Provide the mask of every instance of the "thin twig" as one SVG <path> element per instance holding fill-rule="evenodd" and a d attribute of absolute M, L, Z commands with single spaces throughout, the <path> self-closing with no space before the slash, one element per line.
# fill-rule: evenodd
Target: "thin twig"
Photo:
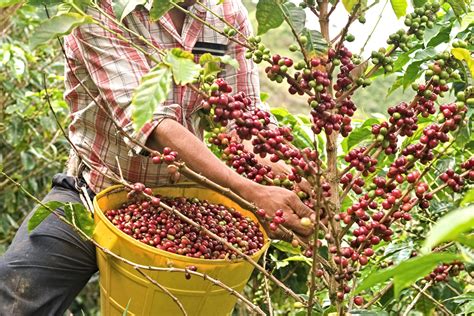
<path fill-rule="evenodd" d="M 172 1 L 169 3 L 175 8 L 190 16 L 196 20 L 200 22 L 217 33 L 227 37 L 230 40 L 238 44 L 251 50 L 254 48 L 238 40 L 233 37 L 228 37 L 223 31 L 218 29 L 214 26 L 210 24 L 193 13 L 180 6 L 180 5 Z"/>
<path fill-rule="evenodd" d="M 423 292 L 424 292 L 432 285 L 432 281 L 431 281 L 427 283 L 421 291 L 420 290 L 412 301 L 407 307 L 402 316 L 407 316 L 408 314 L 411 310 L 416 304 L 420 298 Z"/>
<path fill-rule="evenodd" d="M 287 23 L 289 26 L 291 31 L 297 42 L 299 46 L 305 62 L 308 68 L 310 68 L 311 67 L 309 58 L 305 47 L 301 41 L 300 40 L 299 36 L 294 27 L 293 23 L 290 18 L 286 13 L 286 10 L 283 9 L 281 3 L 277 1 L 277 5 L 279 6 L 280 10 L 283 15 L 284 19 Z"/>
<path fill-rule="evenodd" d="M 365 309 L 367 309 L 376 302 L 391 289 L 393 285 L 393 281 L 391 281 L 381 290 L 376 292 L 372 299 L 362 307 Z"/>
<path fill-rule="evenodd" d="M 273 316 L 273 309 L 272 304 L 269 287 L 268 282 L 268 280 L 266 276 L 263 276 L 264 280 L 264 290 L 266 298 L 269 314 L 269 316 Z M 266 260 L 268 249 L 267 249 L 263 255 L 263 268 L 266 269 Z M 282 282 L 284 282 L 283 279 Z"/>
<path fill-rule="evenodd" d="M 425 291 L 419 287 L 415 284 L 413 284 L 412 287 L 419 291 L 422 294 L 427 298 L 433 302 L 439 309 L 448 315 L 455 315 L 449 311 L 443 304 L 438 301 Z"/>
<path fill-rule="evenodd" d="M 372 30 L 368 36 L 359 53 L 359 55 L 362 55 L 366 46 L 373 35 L 373 34 L 382 18 L 383 14 L 384 11 L 389 1 L 390 0 L 386 0 L 386 1 L 375 24 Z"/>
<path fill-rule="evenodd" d="M 204 4 L 198 0 L 196 3 L 221 21 L 222 22 L 226 24 L 229 27 L 237 32 L 237 34 L 238 34 L 247 41 L 248 41 L 247 37 L 238 29 L 224 18 L 215 12 Z"/>

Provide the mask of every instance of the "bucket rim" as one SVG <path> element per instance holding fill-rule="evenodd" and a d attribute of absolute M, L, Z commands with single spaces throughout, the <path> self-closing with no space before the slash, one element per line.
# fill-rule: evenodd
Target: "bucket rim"
<path fill-rule="evenodd" d="M 107 227 L 117 236 L 126 240 L 145 251 L 149 251 L 157 255 L 160 255 L 171 259 L 203 265 L 202 264 L 224 265 L 241 263 L 246 261 L 245 259 L 241 258 L 233 260 L 225 259 L 204 259 L 185 256 L 159 249 L 143 243 L 135 239 L 122 231 L 112 224 L 108 218 L 104 215 L 103 210 L 99 207 L 98 200 L 108 195 L 120 192 L 125 190 L 125 186 L 120 184 L 111 186 L 99 192 L 93 199 L 94 212 Z M 252 213 L 253 216 L 252 220 L 256 220 L 259 225 L 259 228 L 263 234 L 265 242 L 261 249 L 249 257 L 256 261 L 268 250 L 271 242 L 266 232 L 254 214 Z M 156 189 L 185 187 L 212 191 L 222 196 L 222 194 L 211 189 L 194 184 L 184 183 L 181 186 L 179 183 L 175 185 L 166 185 L 153 187 L 152 190 Z M 93 237 L 95 236 L 95 231 Z M 225 198 L 230 199 L 224 196 Z"/>

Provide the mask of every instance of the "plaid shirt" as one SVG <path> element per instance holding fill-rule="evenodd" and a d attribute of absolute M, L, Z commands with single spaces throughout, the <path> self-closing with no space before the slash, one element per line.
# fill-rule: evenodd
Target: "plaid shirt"
<path fill-rule="evenodd" d="M 142 182 L 149 186 L 170 183 L 166 167 L 152 164 L 150 158 L 139 154 L 140 148 L 119 134 L 112 120 L 97 106 L 86 92 L 83 85 L 94 95 L 96 101 L 111 109 L 115 121 L 140 144 L 144 144 L 156 126 L 165 118 L 175 119 L 202 140 L 202 131 L 197 113 L 200 107 L 200 100 L 197 94 L 186 87 L 174 85 L 166 101 L 161 104 L 154 114 L 153 120 L 137 131 L 132 127 L 130 103 L 134 89 L 139 85 L 141 77 L 156 65 L 146 55 L 118 37 L 94 24 L 81 25 L 65 38 L 66 61 L 65 83 L 66 87 L 65 98 L 70 107 L 72 121 L 69 127 L 69 137 L 80 153 L 91 161 L 95 168 L 105 172 L 109 169 L 119 175 L 118 158 L 124 178 L 132 182 Z M 139 6 L 123 19 L 123 24 L 161 49 L 169 49 L 177 47 L 195 53 L 196 62 L 202 53 L 226 54 L 237 60 L 240 66 L 238 70 L 226 65 L 220 76 L 226 79 L 235 91 L 243 91 L 259 105 L 259 86 L 256 66 L 244 57 L 245 49 L 205 26 L 193 18 L 186 16 L 181 36 L 177 32 L 168 13 L 155 22 L 150 21 L 148 9 L 143 6 Z M 212 4 L 218 1 L 204 0 L 205 4 L 246 35 L 250 35 L 251 31 L 247 11 L 240 0 L 225 0 L 222 5 Z M 96 10 L 90 9 L 88 13 L 112 30 L 119 33 L 148 52 L 159 58 L 156 52 L 130 33 L 120 30 L 115 23 Z M 91 189 L 97 192 L 113 184 L 96 170 L 85 169 L 82 174 Z M 223 29 L 225 24 L 196 3 L 189 10 L 218 29 Z M 69 165 L 69 174 L 77 176 L 79 160 L 72 150 Z M 108 15 L 115 17 L 111 5 L 111 0 L 101 1 L 101 7 Z"/>

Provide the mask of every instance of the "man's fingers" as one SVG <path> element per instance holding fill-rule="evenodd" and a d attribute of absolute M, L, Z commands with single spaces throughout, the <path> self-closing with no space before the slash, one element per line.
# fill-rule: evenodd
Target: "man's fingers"
<path fill-rule="evenodd" d="M 308 217 L 313 219 L 314 221 L 314 211 L 303 203 L 297 196 L 295 196 L 290 206 L 292 209 L 300 218 L 304 217 Z"/>
<path fill-rule="evenodd" d="M 284 222 L 284 226 L 290 229 L 294 232 L 302 236 L 310 236 L 313 231 L 312 226 L 308 227 L 301 225 L 300 218 L 297 214 L 291 214 L 286 217 L 287 219 L 285 223 Z"/>
<path fill-rule="evenodd" d="M 267 233 L 268 237 L 271 239 L 283 240 L 289 242 L 293 241 L 292 240 L 292 234 L 289 232 L 285 232 L 280 229 L 275 230 L 277 231 L 272 231 L 269 227 L 268 223 L 262 223 L 263 228 L 264 228 Z"/>
<path fill-rule="evenodd" d="M 312 190 L 312 186 L 311 185 L 307 180 L 303 179 L 301 179 L 303 180 L 299 183 L 297 185 L 301 191 L 306 192 L 304 193 L 310 194 Z"/>

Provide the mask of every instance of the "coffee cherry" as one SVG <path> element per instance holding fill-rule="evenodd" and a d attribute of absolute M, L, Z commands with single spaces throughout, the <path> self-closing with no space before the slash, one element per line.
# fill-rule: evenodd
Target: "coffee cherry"
<path fill-rule="evenodd" d="M 362 306 L 364 303 L 364 298 L 360 296 L 355 296 L 354 299 L 354 304 L 358 306 Z"/>
<path fill-rule="evenodd" d="M 195 227 L 183 221 L 176 215 L 160 206 L 160 202 L 176 209 L 199 225 L 226 240 L 248 255 L 252 255 L 263 246 L 263 233 L 258 229 L 258 224 L 243 216 L 235 210 L 218 204 L 214 204 L 194 198 L 190 199 L 178 197 L 172 198 L 153 196 L 150 201 L 142 200 L 125 204 L 120 208 L 104 212 L 105 216 L 120 230 L 138 240 L 150 246 L 181 255 L 198 258 L 211 259 L 237 258 L 236 254 L 228 250 L 224 246 Z M 135 189 L 143 189 L 144 185 L 134 184 Z M 196 266 L 189 266 L 185 269 L 196 271 Z M 134 195 L 133 199 L 143 199 L 139 195 Z"/>
<path fill-rule="evenodd" d="M 304 217 L 300 219 L 300 224 L 305 227 L 311 227 L 313 224 L 310 218 L 306 217 Z"/>

